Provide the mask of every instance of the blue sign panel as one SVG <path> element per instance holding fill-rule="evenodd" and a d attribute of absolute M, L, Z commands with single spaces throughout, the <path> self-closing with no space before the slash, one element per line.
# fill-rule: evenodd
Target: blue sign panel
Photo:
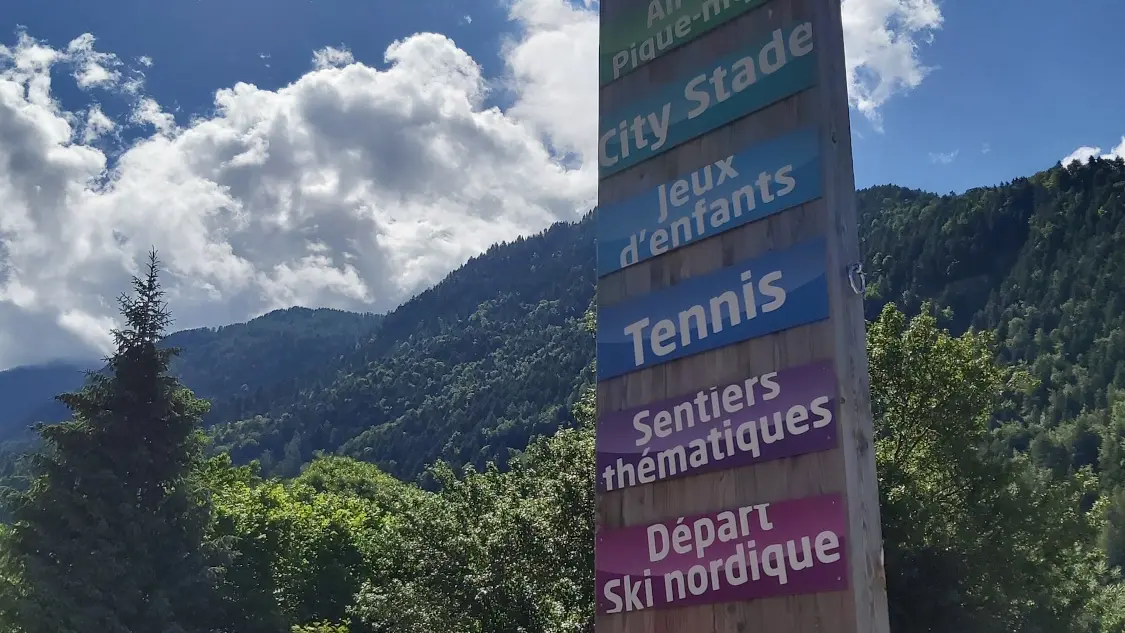
<path fill-rule="evenodd" d="M 696 74 L 663 84 L 651 94 L 599 120 L 599 177 L 603 178 L 664 152 L 682 143 L 812 86 L 816 80 L 817 65 L 812 23 L 805 22 L 787 30 L 775 29 L 767 40 L 757 42 L 736 53 L 721 58 Z"/>
<path fill-rule="evenodd" d="M 815 199 L 823 195 L 817 128 L 807 127 L 790 134 L 753 146 L 635 196 L 597 209 L 598 276 L 602 277 L 623 268 Z"/>
<path fill-rule="evenodd" d="M 599 381 L 767 334 L 826 319 L 829 313 L 826 271 L 826 244 L 824 238 L 816 238 L 787 249 L 742 262 L 621 304 L 599 308 L 597 327 L 597 369 Z"/>

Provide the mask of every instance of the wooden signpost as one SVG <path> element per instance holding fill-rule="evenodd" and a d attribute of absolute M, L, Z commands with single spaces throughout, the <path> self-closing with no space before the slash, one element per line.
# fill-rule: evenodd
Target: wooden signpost
<path fill-rule="evenodd" d="M 888 628 L 867 367 L 840 0 L 601 0 L 598 247 L 597 612 L 598 633 L 812 633 L 887 633 Z"/>

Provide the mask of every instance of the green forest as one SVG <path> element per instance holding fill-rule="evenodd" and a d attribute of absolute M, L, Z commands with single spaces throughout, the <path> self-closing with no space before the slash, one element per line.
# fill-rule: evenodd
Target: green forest
<path fill-rule="evenodd" d="M 594 258 L 592 217 L 491 249 L 386 316 L 293 308 L 235 326 L 167 333 L 173 317 L 160 289 L 158 259 L 120 300 L 124 326 L 115 333 L 116 353 L 87 376 L 72 367 L 0 373 L 7 472 L 0 546 L 0 631 L 15 633 L 384 633 L 588 633 L 593 630 L 594 420 L 593 366 Z M 891 623 L 895 633 L 1125 633 L 1125 220 L 1125 161 L 1094 159 L 999 185 L 942 196 L 888 185 L 859 191 L 861 238 L 868 278 L 867 337 Z"/>

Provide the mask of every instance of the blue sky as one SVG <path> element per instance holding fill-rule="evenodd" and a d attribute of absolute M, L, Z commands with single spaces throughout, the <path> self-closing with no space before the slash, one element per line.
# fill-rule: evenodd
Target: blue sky
<path fill-rule="evenodd" d="M 146 92 L 184 123 L 192 116 L 205 114 L 212 108 L 215 91 L 243 81 L 273 91 L 293 81 L 309 70 L 312 51 L 328 46 L 348 48 L 357 61 L 381 68 L 386 47 L 393 41 L 418 32 L 430 31 L 446 35 L 481 64 L 488 77 L 503 72 L 499 48 L 513 29 L 505 3 L 492 0 L 466 2 L 459 0 L 360 1 L 350 0 L 187 0 L 167 3 L 138 0 L 111 0 L 94 4 L 85 0 L 10 0 L 0 23 L 0 44 L 11 41 L 15 24 L 24 27 L 30 35 L 58 47 L 87 32 L 96 36 L 98 49 L 113 53 L 124 60 L 151 59 L 154 66 L 146 72 Z M 64 84 L 56 89 L 64 103 L 81 104 L 86 96 Z"/>
<path fill-rule="evenodd" d="M 148 92 L 163 104 L 177 104 L 186 112 L 199 112 L 210 105 L 215 91 L 243 80 L 272 91 L 292 81 L 308 70 L 311 51 L 327 46 L 346 45 L 360 62 L 381 65 L 384 51 L 392 41 L 423 30 L 447 35 L 493 73 L 499 70 L 499 48 L 503 31 L 510 30 L 505 7 L 497 2 L 462 2 L 455 0 L 368 1 L 306 0 L 190 0 L 168 3 L 122 0 L 92 3 L 81 0 L 60 0 L 48 3 L 37 0 L 8 0 L 3 25 L 25 25 L 30 34 L 58 46 L 88 31 L 97 37 L 99 50 L 110 51 L 127 60 L 148 55 L 156 64 L 147 81 Z"/>
<path fill-rule="evenodd" d="M 151 1 L 6 0 L 0 28 L 0 294 L 0 367 L 108 352 L 116 311 L 113 301 L 152 246 L 160 251 L 177 328 L 233 323 L 291 305 L 388 311 L 493 244 L 542 230 L 555 221 L 576 219 L 596 199 L 597 25 L 596 0 L 410 0 L 406 2 L 334 0 Z M 1125 152 L 1125 94 L 1115 30 L 1125 23 L 1125 4 L 1117 0 L 1073 0 L 1062 13 L 1055 2 L 983 0 L 843 0 L 848 50 L 858 186 L 891 183 L 945 193 L 1033 174 L 1081 148 L 1084 154 Z"/>
<path fill-rule="evenodd" d="M 1107 152 L 1125 136 L 1125 71 L 1121 65 L 1121 25 L 1125 24 L 1125 3 L 1115 0 L 1072 0 L 1062 4 L 1045 0 L 1022 0 L 1017 3 L 994 0 L 950 0 L 941 4 L 945 25 L 922 51 L 924 64 L 934 68 L 922 84 L 906 96 L 889 102 L 884 109 L 884 134 L 871 133 L 869 126 L 853 117 L 853 130 L 861 135 L 854 148 L 858 184 L 893 183 L 945 193 L 982 185 L 995 184 L 1043 170 L 1081 146 L 1102 147 Z M 931 154 L 958 153 L 951 164 L 936 164 L 929 159 Z"/>
<path fill-rule="evenodd" d="M 996 183 L 1044 169 L 1079 146 L 1115 147 L 1125 132 L 1125 87 L 1120 68 L 1120 25 L 1125 23 L 1125 4 L 1116 0 L 1072 0 L 1062 12 L 1057 2 L 1022 0 L 1018 10 L 999 0 L 946 0 L 938 4 L 945 20 L 930 42 L 920 42 L 919 58 L 929 71 L 920 86 L 882 106 L 882 132 L 853 111 L 857 186 L 894 183 L 943 193 Z M 9 0 L 2 26 L 23 25 L 33 35 L 58 46 L 86 32 L 96 35 L 99 50 L 111 51 L 126 60 L 147 56 L 155 62 L 146 79 L 147 92 L 183 121 L 209 111 L 215 90 L 242 80 L 273 91 L 308 71 L 310 51 L 326 46 L 346 46 L 358 61 L 380 67 L 387 44 L 421 30 L 447 34 L 494 78 L 502 72 L 500 45 L 513 31 L 505 1 L 412 0 L 408 2 L 333 0 L 191 0 L 173 3 L 118 0 L 92 4 L 83 0 Z M 63 91 L 61 97 L 76 98 L 75 91 Z"/>

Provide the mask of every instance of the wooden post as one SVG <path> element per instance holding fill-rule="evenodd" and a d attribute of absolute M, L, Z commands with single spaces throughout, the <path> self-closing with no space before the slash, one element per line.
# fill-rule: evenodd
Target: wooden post
<path fill-rule="evenodd" d="M 602 0 L 598 239 L 598 459 L 597 628 L 600 633 L 798 632 L 886 633 L 888 629 L 864 329 L 849 116 L 839 0 Z"/>

